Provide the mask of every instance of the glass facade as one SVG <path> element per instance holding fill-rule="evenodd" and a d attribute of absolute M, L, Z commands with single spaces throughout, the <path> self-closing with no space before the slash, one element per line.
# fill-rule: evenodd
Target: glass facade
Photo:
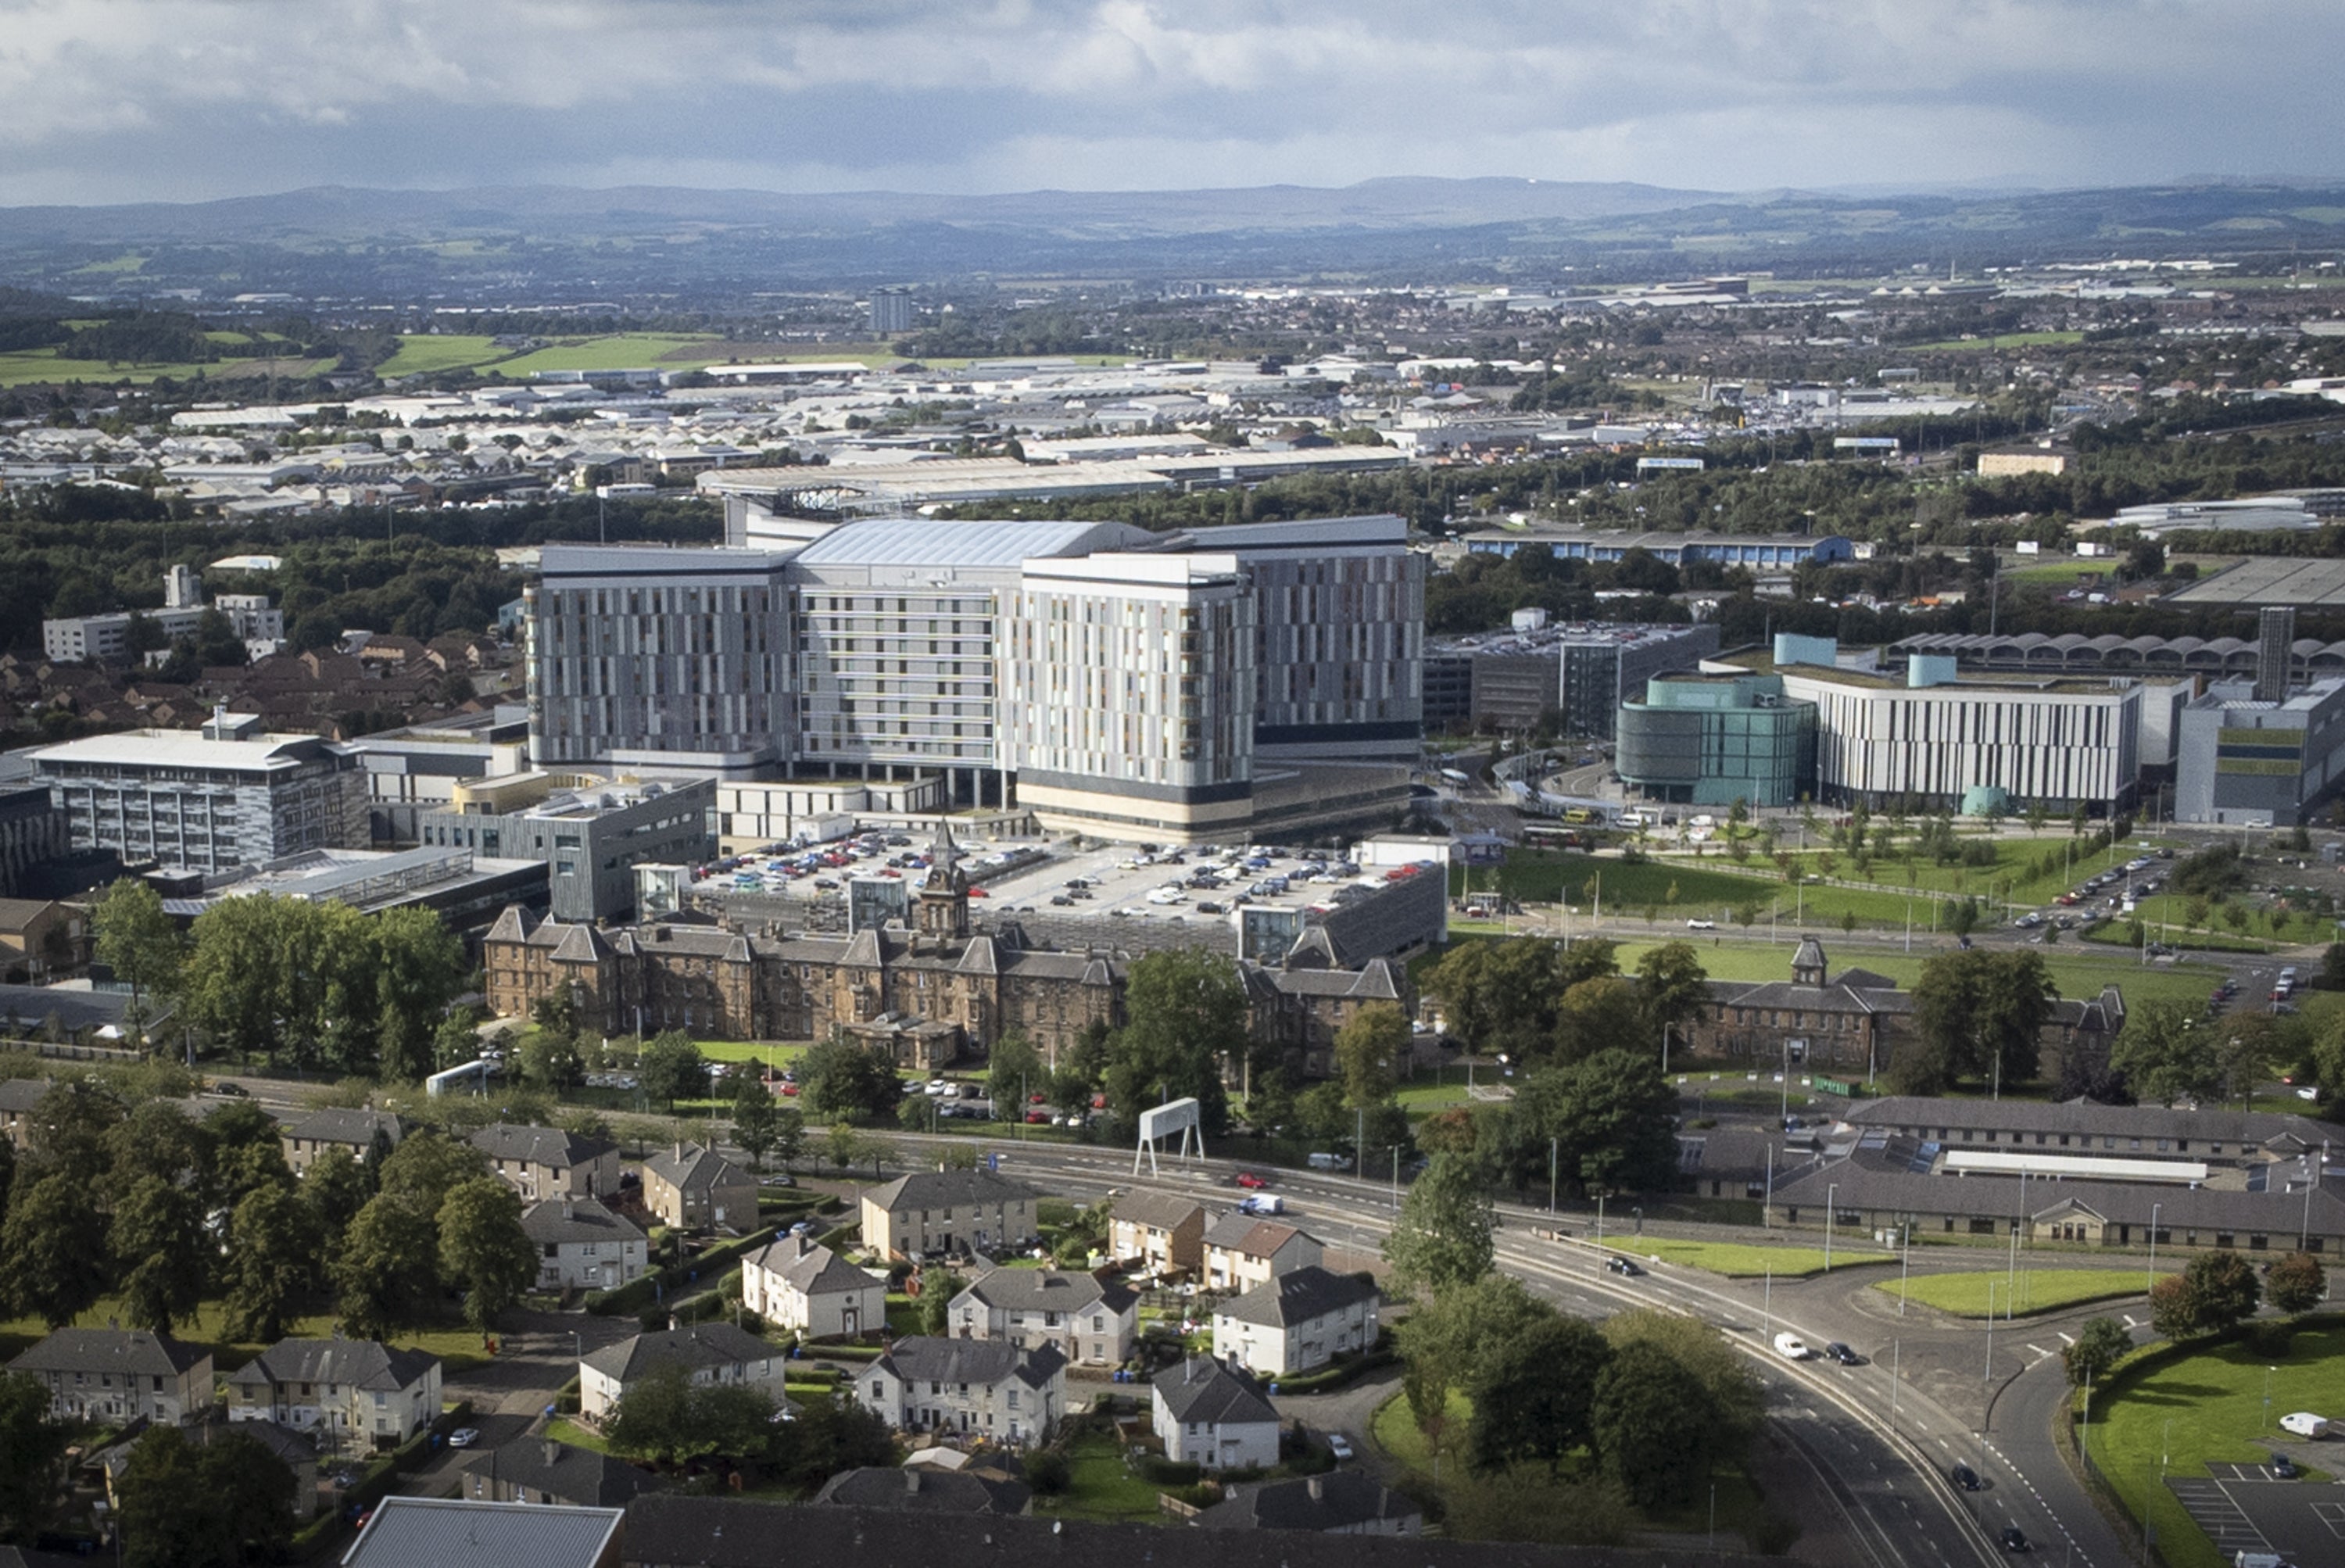
<path fill-rule="evenodd" d="M 1617 769 L 1622 781 L 1650 799 L 1688 804 L 1774 806 L 1795 804 L 1813 791 L 1816 762 L 1816 709 L 1812 703 L 1785 699 L 1778 677 L 1660 677 L 1648 682 L 1645 701 L 1622 704 L 1619 719 Z"/>

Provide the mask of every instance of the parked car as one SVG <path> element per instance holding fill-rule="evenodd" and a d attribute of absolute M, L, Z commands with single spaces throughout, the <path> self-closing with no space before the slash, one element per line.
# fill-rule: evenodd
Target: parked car
<path fill-rule="evenodd" d="M 2275 1479 L 2292 1480 L 2299 1478 L 2300 1470 L 2286 1453 L 2275 1453 L 2269 1469 Z"/>
<path fill-rule="evenodd" d="M 1346 1436 L 1340 1432 L 1331 1432 L 1327 1438 L 1329 1451 L 1338 1462 L 1348 1461 L 1354 1458 L 1354 1450 Z"/>
<path fill-rule="evenodd" d="M 480 1434 L 477 1429 L 467 1427 L 456 1430 L 448 1436 L 449 1446 L 452 1448 L 466 1448 L 472 1446 L 478 1439 Z"/>

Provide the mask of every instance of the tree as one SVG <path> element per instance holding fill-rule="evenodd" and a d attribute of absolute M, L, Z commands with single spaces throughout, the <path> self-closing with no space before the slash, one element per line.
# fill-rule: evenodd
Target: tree
<path fill-rule="evenodd" d="M 111 968 L 117 979 L 132 987 L 127 1016 L 133 1043 L 142 1041 L 150 997 L 169 993 L 178 982 L 184 943 L 178 928 L 165 911 L 158 892 L 142 879 L 126 877 L 117 881 L 90 908 L 95 959 Z"/>
<path fill-rule="evenodd" d="M 949 1330 L 950 1303 L 966 1287 L 966 1281 L 957 1273 L 948 1270 L 923 1270 L 919 1306 L 921 1332 L 933 1337 L 945 1337 Z"/>
<path fill-rule="evenodd" d="M 2276 1310 L 2293 1315 L 2309 1311 L 2326 1296 L 2325 1268 L 2318 1257 L 2303 1251 L 2293 1251 L 2274 1261 L 2265 1280 L 2265 1297 Z"/>
<path fill-rule="evenodd" d="M 604 1433 L 613 1451 L 667 1466 L 708 1451 L 741 1458 L 763 1450 L 774 1436 L 776 1408 L 770 1396 L 751 1385 L 694 1385 L 687 1370 L 678 1362 L 662 1359 L 632 1381 L 607 1420 Z"/>
<path fill-rule="evenodd" d="M 1697 1015 L 1708 1001 L 1707 975 L 1692 945 L 1680 941 L 1663 943 L 1649 950 L 1637 961 L 1638 993 L 1649 1032 L 1657 1042 L 1664 1025 L 1682 1025 Z M 1744 925 L 1751 923 L 1738 911 L 1737 918 Z"/>
<path fill-rule="evenodd" d="M 705 1093 L 708 1083 L 706 1062 L 694 1040 L 680 1030 L 664 1031 L 644 1045 L 638 1062 L 639 1079 L 646 1095 L 663 1100 L 672 1115 L 676 1099 Z"/>
<path fill-rule="evenodd" d="M 1397 1329 L 1404 1363 L 1403 1387 L 1416 1424 L 1437 1449 L 1444 1438 L 1451 1390 L 1474 1388 L 1482 1380 L 1480 1368 L 1496 1349 L 1524 1334 L 1555 1310 L 1531 1295 L 1518 1279 L 1494 1272 L 1421 1299 Z"/>
<path fill-rule="evenodd" d="M 125 1319 L 128 1326 L 163 1335 L 195 1315 L 208 1282 L 207 1258 L 213 1250 L 205 1229 L 205 1209 L 195 1193 L 152 1176 L 139 1178 L 117 1198 L 107 1235 L 119 1278 Z"/>
<path fill-rule="evenodd" d="M 2253 1267 L 2237 1252 L 2223 1249 L 2194 1257 L 2180 1275 L 2158 1279 L 2151 1289 L 2152 1325 L 2168 1339 L 2186 1339 L 2220 1332 L 2254 1315 L 2261 1290 Z"/>
<path fill-rule="evenodd" d="M 1470 1283 L 1490 1271 L 1494 1254 L 1494 1210 L 1469 1160 L 1462 1156 L 1437 1156 L 1409 1189 L 1383 1251 L 1403 1287 L 1420 1288 L 1436 1295 L 1448 1288 Z"/>
<path fill-rule="evenodd" d="M 2074 1341 L 2063 1349 L 2064 1368 L 2071 1387 L 2106 1381 L 2109 1370 L 2132 1347 L 2130 1333 L 2122 1321 L 2108 1317 L 2096 1317 L 2082 1324 Z"/>
<path fill-rule="evenodd" d="M 284 1337 L 309 1296 L 316 1289 L 321 1266 L 324 1224 L 317 1210 L 304 1196 L 282 1186 L 262 1186 L 247 1195 L 235 1207 L 229 1224 L 228 1254 L 223 1268 L 227 1316 L 225 1332 L 232 1339 L 271 1343 Z"/>
<path fill-rule="evenodd" d="M 464 1290 L 466 1323 L 483 1334 L 537 1278 L 537 1252 L 522 1227 L 522 1207 L 518 1194 L 504 1181 L 492 1176 L 466 1180 L 451 1190 L 437 1213 L 439 1278 L 449 1287 Z"/>
<path fill-rule="evenodd" d="M 1650 1512 L 1696 1494 L 1716 1455 L 1715 1408 L 1704 1385 L 1660 1347 L 1639 1339 L 1619 1348 L 1598 1377 L 1589 1420 L 1595 1444 L 1607 1472 L 1617 1480 L 1633 1503 Z"/>
<path fill-rule="evenodd" d="M 381 1013 L 377 1032 L 382 1073 L 388 1077 L 411 1081 L 428 1075 L 436 1066 L 435 1033 L 451 1003 L 462 991 L 468 967 L 462 941 L 434 911 L 420 907 L 392 909 L 372 917 L 371 924 L 378 969 L 376 989 Z"/>
<path fill-rule="evenodd" d="M 1893 1064 L 1899 1093 L 1934 1093 L 1948 1087 L 1956 1076 L 1975 1074 L 2014 1086 L 2034 1079 L 2039 1068 L 2041 1030 L 2050 1015 L 2056 993 L 2039 953 L 1976 950 L 1936 956 L 1927 961 L 1914 991 L 1915 1049 L 1900 1054 L 1913 1064 L 1903 1074 Z"/>
<path fill-rule="evenodd" d="M 1645 1037 L 1647 1014 L 1638 990 L 1624 979 L 1609 975 L 1580 981 L 1564 992 L 1557 1006 L 1553 1054 L 1556 1060 L 1567 1064 L 1578 1062 L 1598 1052 Z"/>
<path fill-rule="evenodd" d="M 1538 1186 L 1551 1171 L 1568 1190 L 1585 1193 L 1622 1189 L 1661 1190 L 1674 1180 L 1679 1156 L 1670 1119 L 1677 1099 L 1653 1056 L 1641 1051 L 1609 1049 L 1579 1062 L 1541 1069 L 1530 1074 L 1500 1125 L 1508 1176 L 1518 1188 Z"/>
<path fill-rule="evenodd" d="M 1411 1056 L 1412 1040 L 1408 1021 L 1397 1003 L 1374 1003 L 1361 1008 L 1336 1032 L 1333 1044 L 1335 1064 L 1344 1085 L 1346 1103 L 1355 1108 L 1380 1105 L 1392 1097 L 1402 1068 Z"/>
<path fill-rule="evenodd" d="M 64 1422 L 52 1420 L 50 1390 L 38 1380 L 25 1374 L 0 1372 L 0 1539 L 28 1539 L 49 1519 L 63 1488 L 70 1431 Z"/>
<path fill-rule="evenodd" d="M 1246 994 L 1234 965 L 1224 956 L 1200 948 L 1150 952 L 1132 962 L 1126 976 L 1126 1024 L 1112 1037 L 1104 1084 L 1112 1115 L 1125 1126 L 1135 1125 L 1142 1110 L 1166 1100 L 1194 1096 L 1205 1133 L 1219 1133 L 1228 1123 L 1224 1068 L 1244 1060 L 1252 1045 Z"/>
<path fill-rule="evenodd" d="M 2111 1066 L 2123 1073 L 2129 1088 L 2147 1104 L 2160 1105 L 2211 1098 L 2220 1084 L 2221 1065 L 2207 1044 L 2198 1011 L 2178 1000 L 2150 1001 L 2130 1008 L 2111 1053 Z"/>
<path fill-rule="evenodd" d="M 840 1031 L 807 1049 L 798 1062 L 803 1101 L 816 1115 L 868 1122 L 892 1116 L 902 1096 L 902 1084 L 892 1053 L 885 1044 L 860 1045 Z"/>
<path fill-rule="evenodd" d="M 103 1298 L 111 1282 L 106 1248 L 96 1242 L 107 1229 L 90 1185 L 72 1174 L 61 1173 L 18 1180 L 0 1237 L 0 1278 L 15 1309 L 39 1318 L 51 1329 L 65 1327 Z"/>
<path fill-rule="evenodd" d="M 433 1212 L 409 1197 L 386 1192 L 370 1200 L 350 1223 L 330 1270 L 343 1329 L 352 1338 L 381 1339 L 419 1325 L 438 1289 Z"/>
<path fill-rule="evenodd" d="M 1680 1312 L 1646 1308 L 1617 1313 L 1601 1326 L 1617 1352 L 1633 1343 L 1648 1343 L 1665 1352 L 1700 1383 L 1709 1397 L 1714 1416 L 1715 1456 L 1731 1461 L 1742 1454 L 1760 1431 L 1764 1415 L 1764 1391 L 1747 1358 L 1700 1319 Z"/>
<path fill-rule="evenodd" d="M 330 1148 L 310 1164 L 298 1192 L 317 1219 L 321 1249 L 330 1252 L 339 1250 L 340 1240 L 360 1209 L 374 1194 L 380 1167 L 356 1160 L 349 1150 L 339 1146 Z"/>
<path fill-rule="evenodd" d="M 1038 1050 L 1024 1034 L 1011 1030 L 995 1043 L 989 1056 L 988 1094 L 996 1109 L 996 1117 L 1001 1117 L 1000 1107 L 1013 1105 L 1023 1107 L 1025 1095 L 1046 1083 L 1051 1073 Z"/>
<path fill-rule="evenodd" d="M 289 1467 L 258 1441 L 233 1431 L 193 1446 L 177 1426 L 154 1427 L 135 1444 L 116 1485 L 125 1568 L 215 1568 L 277 1561 L 290 1546 L 297 1480 Z"/>
<path fill-rule="evenodd" d="M 1552 1313 L 1490 1348 L 1471 1390 L 1474 1410 L 1468 1436 L 1470 1463 L 1477 1472 L 1487 1473 L 1524 1461 L 1544 1461 L 1553 1473 L 1566 1456 L 1591 1441 L 1593 1403 L 1598 1382 L 1613 1351 L 1594 1326 Z"/>
<path fill-rule="evenodd" d="M 89 1078 L 58 1078 L 40 1097 L 31 1113 L 25 1153 L 28 1171 L 43 1175 L 62 1175 L 92 1187 L 101 1185 L 113 1163 L 108 1136 L 127 1115 L 126 1105 L 110 1088 Z"/>
<path fill-rule="evenodd" d="M 736 1095 L 731 1118 L 734 1142 L 749 1156 L 754 1172 L 763 1172 L 766 1160 L 777 1141 L 781 1113 L 770 1090 L 754 1073 L 742 1078 Z"/>
<path fill-rule="evenodd" d="M 522 1078 L 528 1084 L 557 1094 L 578 1084 L 584 1077 L 586 1068 L 581 1042 L 575 1035 L 559 1031 L 537 1029 L 523 1040 L 517 1057 Z"/>

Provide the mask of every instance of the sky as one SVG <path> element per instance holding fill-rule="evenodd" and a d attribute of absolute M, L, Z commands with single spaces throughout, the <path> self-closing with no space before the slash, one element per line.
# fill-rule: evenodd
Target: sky
<path fill-rule="evenodd" d="M 1046 188 L 1172 189 L 1292 183 L 1331 187 L 1394 175 L 1632 181 L 1706 190 L 2141 184 L 2198 177 L 2345 178 L 2345 117 L 2331 113 L 2333 65 L 2345 55 L 2345 5 L 2337 0 L 0 0 L 0 204 L 198 200 L 330 184 L 425 188 L 524 184 L 979 193 Z"/>

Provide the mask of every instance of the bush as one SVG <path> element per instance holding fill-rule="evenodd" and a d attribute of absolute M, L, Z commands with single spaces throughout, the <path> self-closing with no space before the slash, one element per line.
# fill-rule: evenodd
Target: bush
<path fill-rule="evenodd" d="M 1065 1492 L 1071 1481 L 1071 1466 L 1065 1454 L 1058 1449 L 1044 1449 L 1030 1454 L 1025 1462 L 1025 1479 L 1037 1495 L 1051 1496 Z"/>
<path fill-rule="evenodd" d="M 1152 1454 L 1141 1456 L 1135 1462 L 1135 1468 L 1140 1475 L 1151 1483 L 1164 1487 L 1175 1487 L 1193 1485 L 1202 1478 L 1202 1467 L 1193 1462 L 1176 1462 Z"/>
<path fill-rule="evenodd" d="M 2288 1319 L 2254 1319 L 2245 1326 L 2247 1342 L 2258 1357 L 2273 1359 L 2285 1358 L 2289 1353 L 2298 1326 L 2297 1321 Z"/>

